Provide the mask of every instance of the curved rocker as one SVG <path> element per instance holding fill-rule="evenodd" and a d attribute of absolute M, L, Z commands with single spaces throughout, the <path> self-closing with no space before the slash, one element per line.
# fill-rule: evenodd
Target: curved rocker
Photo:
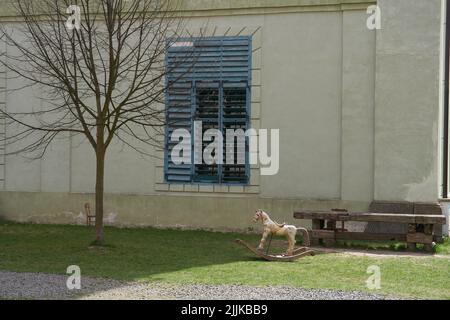
<path fill-rule="evenodd" d="M 254 248 L 244 241 L 239 239 L 238 238 L 235 242 L 251 251 L 252 252 L 259 257 L 268 261 L 290 262 L 306 256 L 314 256 L 315 252 L 306 247 L 302 247 L 297 249 L 293 251 L 293 254 L 289 256 L 285 255 L 272 255 L 266 254 L 262 251 L 258 250 Z"/>

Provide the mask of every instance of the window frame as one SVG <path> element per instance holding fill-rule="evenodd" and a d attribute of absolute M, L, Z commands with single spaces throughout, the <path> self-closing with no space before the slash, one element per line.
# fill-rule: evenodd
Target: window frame
<path fill-rule="evenodd" d="M 245 80 L 241 79 L 233 80 L 224 79 L 221 71 L 220 78 L 216 79 L 200 79 L 195 76 L 195 72 L 193 72 L 194 76 L 192 80 L 181 80 L 180 83 L 190 83 L 191 87 L 191 115 L 190 120 L 191 124 L 190 128 L 191 138 L 191 152 L 190 177 L 189 181 L 178 181 L 167 179 L 170 175 L 168 171 L 170 159 L 168 144 L 170 126 L 166 123 L 165 127 L 164 148 L 164 183 L 170 184 L 195 185 L 241 186 L 249 186 L 251 178 L 251 167 L 249 162 L 250 154 L 249 137 L 246 137 L 245 148 L 245 181 L 239 181 L 233 182 L 231 181 L 223 182 L 222 168 L 226 163 L 218 165 L 218 182 L 198 181 L 195 180 L 196 168 L 194 161 L 194 124 L 197 107 L 196 95 L 197 83 L 207 84 L 208 83 L 217 83 L 219 92 L 219 130 L 221 130 L 225 122 L 223 116 L 223 98 L 224 84 L 232 88 L 234 83 L 237 87 L 246 87 L 246 98 L 245 105 L 246 113 L 245 122 L 246 130 L 251 129 L 251 98 L 252 76 L 252 36 L 220 36 L 214 37 L 197 38 L 193 37 L 177 39 L 177 42 L 191 42 L 195 44 L 195 41 L 210 40 L 223 42 L 225 40 L 248 40 L 248 55 L 247 76 Z M 169 99 L 169 93 L 166 89 L 165 98 L 165 107 L 166 119 L 168 119 L 169 111 L 168 103 Z M 169 77 L 165 76 L 166 88 L 169 86 Z M 166 53 L 166 67 L 169 67 L 168 56 Z M 226 136 L 224 136 L 224 148 L 226 148 Z M 223 44 L 221 44 L 221 52 L 223 55 Z"/>

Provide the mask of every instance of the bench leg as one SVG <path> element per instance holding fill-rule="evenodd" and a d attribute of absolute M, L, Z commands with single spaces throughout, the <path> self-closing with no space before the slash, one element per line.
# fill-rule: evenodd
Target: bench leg
<path fill-rule="evenodd" d="M 444 240 L 442 230 L 443 232 L 443 228 L 442 225 L 434 225 L 433 230 L 434 237 L 433 237 L 435 242 L 438 243 L 443 243 Z"/>
<path fill-rule="evenodd" d="M 409 224 L 408 227 L 408 234 L 415 234 L 417 229 L 417 228 L 416 224 Z M 410 251 L 415 251 L 417 247 L 417 243 L 413 242 L 407 242 L 407 249 Z"/>
<path fill-rule="evenodd" d="M 434 225 L 432 224 L 426 224 L 424 227 L 424 233 L 427 235 L 431 236 L 431 239 L 433 235 Z M 424 244 L 424 250 L 427 252 L 432 252 L 433 250 L 433 246 L 431 243 L 428 243 Z"/>
<path fill-rule="evenodd" d="M 326 223 L 326 229 L 332 231 L 336 232 L 336 221 L 331 220 L 327 220 Z M 324 239 L 323 241 L 325 246 L 333 246 L 336 244 L 336 240 L 334 239 Z"/>
<path fill-rule="evenodd" d="M 313 219 L 312 222 L 312 229 L 315 230 L 320 230 L 324 229 L 325 224 L 324 220 L 317 219 Z M 320 245 L 322 243 L 322 239 L 312 237 L 310 240 L 311 240 L 311 245 L 316 246 Z"/>
<path fill-rule="evenodd" d="M 336 230 L 336 221 L 330 220 L 329 219 L 326 223 L 326 229 L 329 230 Z"/>

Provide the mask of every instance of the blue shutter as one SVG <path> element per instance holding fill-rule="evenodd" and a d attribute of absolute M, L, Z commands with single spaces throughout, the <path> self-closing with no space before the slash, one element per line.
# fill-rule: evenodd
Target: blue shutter
<path fill-rule="evenodd" d="M 174 145 L 170 143 L 169 138 L 174 129 L 181 127 L 187 129 L 192 133 L 193 120 L 201 120 L 203 124 L 203 132 L 212 127 L 221 130 L 225 136 L 226 129 L 230 128 L 247 130 L 250 119 L 249 115 L 251 72 L 251 37 L 210 37 L 200 39 L 179 39 L 180 44 L 185 41 L 189 46 L 171 46 L 167 53 L 168 82 L 170 85 L 167 94 L 167 116 L 165 173 L 166 181 L 178 183 L 195 182 L 246 184 L 249 178 L 248 154 L 246 155 L 247 165 L 229 164 L 211 166 L 205 165 L 191 165 L 175 166 L 169 157 Z M 248 142 L 244 152 L 248 153 Z"/>
<path fill-rule="evenodd" d="M 165 175 L 166 181 L 185 183 L 189 183 L 191 180 L 191 164 L 175 165 L 171 159 L 171 155 L 173 148 L 179 142 L 174 142 L 170 141 L 171 134 L 177 129 L 185 129 L 191 132 L 192 86 L 192 82 L 187 82 L 177 81 L 179 82 L 169 83 L 168 87 L 166 107 L 166 136 Z"/>
<path fill-rule="evenodd" d="M 168 49 L 167 56 L 168 80 L 174 82 L 179 80 L 188 81 L 235 81 L 239 82 L 244 81 L 250 83 L 251 67 L 251 41 L 250 37 L 210 37 L 199 39 L 179 39 L 178 42 L 192 43 L 194 45 L 185 47 L 173 46 Z"/>

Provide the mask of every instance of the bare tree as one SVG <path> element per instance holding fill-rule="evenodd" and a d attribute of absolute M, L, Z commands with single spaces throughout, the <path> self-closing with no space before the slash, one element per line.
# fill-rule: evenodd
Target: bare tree
<path fill-rule="evenodd" d="M 11 74 L 15 74 L 25 86 L 38 86 L 45 106 L 38 110 L 34 108 L 28 112 L 2 111 L 9 124 L 19 128 L 5 138 L 5 143 L 10 146 L 8 153 L 32 153 L 36 157 L 42 157 L 50 143 L 57 137 L 64 134 L 81 135 L 87 139 L 95 152 L 96 160 L 95 210 L 96 214 L 96 244 L 103 244 L 104 184 L 105 161 L 107 150 L 113 140 L 118 140 L 139 152 L 149 154 L 147 146 L 161 145 L 158 135 L 162 133 L 165 122 L 164 109 L 165 75 L 169 71 L 164 64 L 165 53 L 170 43 L 169 39 L 175 39 L 181 29 L 181 19 L 176 17 L 170 7 L 171 1 L 159 0 L 14 0 L 14 6 L 23 23 L 18 27 L 2 27 L 0 37 L 9 49 L 1 61 Z M 81 23 L 74 19 L 79 10 Z"/>

